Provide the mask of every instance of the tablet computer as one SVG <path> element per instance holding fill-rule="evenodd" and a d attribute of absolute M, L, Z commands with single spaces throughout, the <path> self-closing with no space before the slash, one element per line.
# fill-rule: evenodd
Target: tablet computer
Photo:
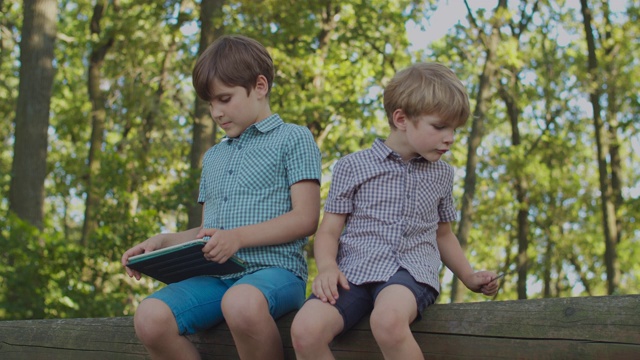
<path fill-rule="evenodd" d="M 246 266 L 243 260 L 234 256 L 222 264 L 207 260 L 204 256 L 202 249 L 208 240 L 198 239 L 180 244 L 156 250 L 151 252 L 130 257 L 127 264 L 128 267 L 141 273 L 167 284 L 180 281 L 191 277 L 203 275 L 224 275 L 242 272 L 245 270 Z"/>

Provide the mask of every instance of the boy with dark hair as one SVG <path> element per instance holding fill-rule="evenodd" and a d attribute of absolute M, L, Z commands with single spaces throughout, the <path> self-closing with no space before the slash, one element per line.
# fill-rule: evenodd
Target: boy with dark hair
<path fill-rule="evenodd" d="M 266 49 L 257 41 L 243 36 L 223 36 L 210 45 L 197 61 L 193 73 L 193 83 L 198 96 L 210 103 L 211 116 L 227 136 L 204 155 L 198 200 L 203 206 L 202 226 L 181 232 L 156 235 L 126 251 L 121 258 L 125 267 L 129 257 L 198 238 L 210 237 L 203 250 L 203 257 L 223 264 L 235 253 L 247 263 L 246 272 L 222 276 L 201 276 L 170 284 L 143 300 L 135 313 L 134 322 L 136 333 L 154 359 L 199 359 L 200 355 L 195 347 L 184 335 L 204 330 L 226 319 L 240 356 L 245 359 L 282 359 L 283 351 L 279 332 L 274 319 L 299 308 L 304 302 L 308 267 L 302 250 L 308 236 L 315 232 L 319 219 L 321 162 L 320 153 L 310 132 L 306 127 L 284 123 L 278 115 L 271 113 L 269 99 L 274 73 L 272 60 Z M 140 280 L 140 273 L 126 267 L 128 275 Z"/>
<path fill-rule="evenodd" d="M 329 344 L 336 335 L 347 331 L 369 312 L 371 329 L 385 359 L 423 359 L 423 354 L 413 336 L 409 326 L 427 306 L 434 303 L 439 293 L 439 269 L 442 261 L 472 291 L 492 295 L 497 292 L 496 274 L 489 271 L 473 272 L 450 225 L 457 215 L 452 194 L 454 169 L 439 158 L 451 148 L 455 130 L 466 122 L 470 114 L 468 98 L 464 86 L 450 69 L 435 63 L 419 63 L 399 72 L 384 89 L 384 106 L 392 132 L 386 140 L 377 139 L 371 148 L 345 156 L 336 163 L 322 222 L 315 238 L 314 253 L 319 272 L 312 285 L 313 293 L 294 319 L 291 330 L 293 345 L 298 359 L 333 359 Z"/>

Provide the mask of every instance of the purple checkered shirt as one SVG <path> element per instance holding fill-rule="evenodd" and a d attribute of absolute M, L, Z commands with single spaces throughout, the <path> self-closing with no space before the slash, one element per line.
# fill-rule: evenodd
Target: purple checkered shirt
<path fill-rule="evenodd" d="M 436 240 L 436 232 L 439 222 L 452 222 L 458 218 L 452 194 L 454 169 L 444 161 L 430 162 L 421 157 L 405 162 L 380 139 L 376 140 L 371 148 L 348 155 L 337 161 L 334 167 L 331 186 L 325 205 L 325 212 L 348 215 L 345 228 L 340 238 L 338 265 L 349 281 L 355 284 L 387 281 L 401 267 L 407 270 L 418 282 L 427 284 L 439 291 L 439 270 L 441 262 Z"/>

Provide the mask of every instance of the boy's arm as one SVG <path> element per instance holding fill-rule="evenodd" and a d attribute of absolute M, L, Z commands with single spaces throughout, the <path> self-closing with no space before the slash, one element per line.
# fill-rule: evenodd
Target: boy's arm
<path fill-rule="evenodd" d="M 318 274 L 314 280 L 312 286 L 313 293 L 321 300 L 333 304 L 338 297 L 338 284 L 344 288 L 349 289 L 348 282 L 344 274 L 340 271 L 336 260 L 339 246 L 339 239 L 345 224 L 347 214 L 340 214 L 325 212 L 323 219 L 314 241 L 314 255 L 318 270 Z"/>
<path fill-rule="evenodd" d="M 439 223 L 436 235 L 437 243 L 442 262 L 462 281 L 466 284 L 465 279 L 473 274 L 473 270 L 464 253 L 457 238 L 451 228 L 451 224 L 447 222 L 448 223 Z"/>
<path fill-rule="evenodd" d="M 292 185 L 290 189 L 292 208 L 289 212 L 264 222 L 236 228 L 230 230 L 202 229 L 195 238 L 201 238 L 205 236 L 212 236 L 203 249 L 207 258 L 214 261 L 222 263 L 226 261 L 241 248 L 280 244 L 288 242 L 311 235 L 317 230 L 320 210 L 320 184 L 314 180 L 303 180 Z"/>
<path fill-rule="evenodd" d="M 484 271 L 474 272 L 464 253 L 456 236 L 452 231 L 450 223 L 439 223 L 436 238 L 442 262 L 464 283 L 466 287 L 475 292 L 481 292 L 486 295 L 492 295 L 497 292 L 498 286 L 497 281 L 491 281 L 497 276 L 494 272 L 488 271 Z"/>

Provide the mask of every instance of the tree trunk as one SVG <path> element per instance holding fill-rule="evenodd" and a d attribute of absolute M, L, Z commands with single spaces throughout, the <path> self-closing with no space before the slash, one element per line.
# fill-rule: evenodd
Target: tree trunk
<path fill-rule="evenodd" d="M 622 236 L 622 219 L 618 215 L 624 201 L 622 196 L 623 180 L 622 160 L 620 154 L 620 141 L 618 137 L 619 127 L 619 122 L 617 116 L 620 109 L 620 100 L 618 95 L 619 89 L 617 83 L 620 77 L 620 66 L 615 62 L 620 56 L 619 52 L 620 44 L 616 41 L 612 34 L 612 30 L 615 25 L 611 23 L 610 16 L 611 18 L 609 3 L 604 0 L 602 6 L 605 24 L 604 40 L 605 60 L 605 73 L 607 76 L 607 100 L 606 117 L 609 125 L 608 130 L 611 179 L 612 199 L 615 210 L 613 214 L 615 218 L 616 228 L 616 234 L 615 245 L 619 244 Z M 616 263 L 616 279 L 620 276 L 618 267 Z"/>
<path fill-rule="evenodd" d="M 99 43 L 95 44 L 91 52 L 88 73 L 88 93 L 92 108 L 92 128 L 87 168 L 85 210 L 81 241 L 82 245 L 86 247 L 91 234 L 97 227 L 96 209 L 100 208 L 101 197 L 95 182 L 99 177 L 101 162 L 101 155 L 105 129 L 106 113 L 105 96 L 100 87 L 102 79 L 101 71 L 105 56 L 114 42 L 114 36 L 112 33 Z M 100 0 L 95 4 L 90 26 L 91 34 L 100 38 L 101 28 L 100 23 L 108 5 L 107 0 Z"/>
<path fill-rule="evenodd" d="M 464 193 L 462 197 L 461 212 L 460 220 L 458 226 L 457 237 L 464 252 L 467 246 L 469 234 L 471 229 L 473 212 L 473 200 L 475 195 L 476 181 L 476 170 L 478 162 L 477 150 L 481 143 L 484 136 L 484 129 L 485 115 L 488 104 L 488 99 L 490 95 L 491 84 L 495 75 L 496 69 L 495 61 L 496 55 L 496 50 L 500 41 L 498 29 L 499 25 L 494 25 L 491 35 L 484 40 L 486 48 L 486 56 L 482 74 L 480 76 L 478 90 L 475 95 L 476 99 L 476 106 L 473 112 L 472 121 L 472 128 L 468 140 L 467 158 L 464 185 Z M 451 302 L 462 302 L 464 293 L 461 291 L 461 283 L 455 275 L 451 284 Z M 506 6 L 506 2 L 501 0 L 498 7 L 502 7 Z M 469 16 L 472 16 L 470 9 Z"/>
<path fill-rule="evenodd" d="M 199 178 L 202 166 L 202 160 L 206 151 L 216 143 L 215 135 L 217 127 L 210 115 L 209 108 L 209 104 L 196 96 L 195 105 L 193 136 L 190 164 L 191 166 L 191 196 L 187 204 L 188 214 L 188 228 L 199 227 L 202 223 L 202 206 L 197 201 L 199 190 Z M 217 38 L 224 34 L 224 30 L 222 18 L 222 8 L 226 0 L 202 0 L 200 11 L 201 33 L 198 54 L 199 55 Z"/>
<path fill-rule="evenodd" d="M 549 199 L 546 219 L 542 225 L 546 240 L 544 256 L 543 283 L 543 297 L 548 298 L 554 296 L 559 296 L 557 291 L 555 293 L 551 290 L 556 290 L 552 285 L 552 274 L 554 269 L 555 255 L 558 248 L 556 239 L 559 235 L 562 239 L 562 226 L 558 226 L 560 234 L 555 234 L 551 229 L 561 221 L 554 215 L 561 212 L 562 205 L 559 200 L 560 196 L 557 182 L 562 180 L 562 175 L 555 175 L 559 169 L 555 168 L 551 157 L 545 158 L 545 166 L 551 170 L 549 174 L 549 182 L 554 183 L 549 192 Z M 553 123 L 556 116 L 553 111 L 553 106 L 555 98 L 551 81 L 545 81 L 543 86 L 544 96 L 544 113 L 546 125 Z M 543 65 L 546 73 L 549 74 L 549 79 L 553 79 L 556 73 L 553 63 L 553 55 L 558 49 L 554 46 L 549 50 L 546 45 L 549 40 L 545 34 L 541 43 L 541 50 L 544 54 L 544 61 Z M 542 146 L 549 147 L 545 140 Z"/>
<path fill-rule="evenodd" d="M 527 299 L 527 286 L 526 282 L 528 267 L 528 257 L 527 253 L 529 245 L 528 231 L 529 227 L 528 217 L 529 213 L 529 206 L 527 197 L 528 191 L 528 182 L 522 170 L 523 163 L 517 162 L 519 168 L 511 169 L 514 173 L 514 185 L 516 192 L 516 203 L 517 211 L 516 222 L 518 249 L 517 263 L 518 279 L 517 287 L 518 299 Z M 518 71 L 512 69 L 512 75 L 509 81 L 509 90 L 504 90 L 502 97 L 505 103 L 512 130 L 512 147 L 516 148 L 522 145 L 518 125 L 520 114 L 516 101 L 512 96 L 519 93 L 517 81 L 518 77 Z"/>
<path fill-rule="evenodd" d="M 160 69 L 157 75 L 153 77 L 153 82 L 157 82 L 157 89 L 151 94 L 150 101 L 145 105 L 141 114 L 141 132 L 138 134 L 140 147 L 136 154 L 137 160 L 129 163 L 131 173 L 137 175 L 131 176 L 128 190 L 131 195 L 131 199 L 123 200 L 124 208 L 128 208 L 132 217 L 136 213 L 137 206 L 138 192 L 145 180 L 144 176 L 134 170 L 133 167 L 140 169 L 146 169 L 148 165 L 151 151 L 153 131 L 158 127 L 158 122 L 163 120 L 164 116 L 161 112 L 162 106 L 170 80 L 171 67 L 179 47 L 178 36 L 172 36 L 171 41 L 162 52 L 164 56 L 161 61 Z M 171 26 L 170 31 L 177 33 L 188 17 L 183 15 L 187 10 L 188 2 L 180 2 L 180 6 L 175 18 L 175 23 Z"/>
<path fill-rule="evenodd" d="M 55 71 L 53 67 L 55 38 L 57 34 L 57 2 L 53 0 L 25 0 L 23 5 L 24 17 L 20 48 L 20 80 L 15 122 L 15 131 L 14 154 L 9 199 L 9 207 L 19 218 L 42 230 L 44 219 L 44 183 L 47 172 L 46 167 L 47 156 L 49 116 L 52 85 Z"/>
<path fill-rule="evenodd" d="M 605 261 L 607 276 L 607 286 L 608 294 L 613 294 L 618 286 L 619 278 L 619 273 L 616 248 L 617 232 L 614 206 L 608 168 L 607 158 L 608 145 L 606 141 L 606 133 L 601 115 L 601 109 L 600 101 L 602 92 L 601 88 L 597 57 L 593 32 L 591 11 L 588 6 L 587 0 L 581 0 L 581 8 L 588 50 L 588 56 L 587 87 L 593 112 L 594 132 L 597 149 L 597 159 L 601 197 L 601 203 L 602 217 L 605 246 Z"/>

